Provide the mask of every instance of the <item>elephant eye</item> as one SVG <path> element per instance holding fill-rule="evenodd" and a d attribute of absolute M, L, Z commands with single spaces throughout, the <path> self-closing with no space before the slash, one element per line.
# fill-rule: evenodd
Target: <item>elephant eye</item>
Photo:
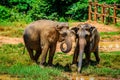
<path fill-rule="evenodd" d="M 86 39 L 88 36 L 89 35 L 85 35 Z"/>
<path fill-rule="evenodd" d="M 61 34 L 63 37 L 67 36 L 67 33 L 63 33 Z"/>

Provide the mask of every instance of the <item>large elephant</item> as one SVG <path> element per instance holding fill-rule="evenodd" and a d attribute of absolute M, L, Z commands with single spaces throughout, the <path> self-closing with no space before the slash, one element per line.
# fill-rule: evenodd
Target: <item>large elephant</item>
<path fill-rule="evenodd" d="M 63 22 L 59 22 L 48 20 L 40 20 L 33 22 L 27 26 L 24 32 L 23 37 L 25 45 L 29 53 L 30 57 L 32 60 L 37 62 L 39 58 L 40 55 L 40 65 L 44 65 L 46 62 L 46 58 L 49 51 L 49 53 L 48 64 L 51 65 L 52 65 L 53 58 L 56 48 L 57 41 L 59 41 L 63 43 L 61 44 L 66 44 L 67 46 L 68 47 L 64 49 L 63 47 L 64 47 L 65 46 L 61 45 L 62 47 L 61 47 L 63 52 L 67 52 L 66 53 L 70 51 L 72 46 L 71 39 L 69 33 L 70 35 L 70 31 L 69 28 L 68 23 Z M 32 53 L 35 52 L 37 53 Z M 36 51 L 33 51 L 34 50 Z"/>
<path fill-rule="evenodd" d="M 88 63 L 89 65 L 90 57 L 91 52 L 93 52 L 96 58 L 96 61 L 99 63 L 100 60 L 98 51 L 98 47 L 100 38 L 99 34 L 97 30 L 94 26 L 90 26 L 92 25 L 85 23 L 87 24 L 80 24 L 76 27 L 73 27 L 71 30 L 75 31 L 73 32 L 76 33 L 77 38 L 75 39 L 77 39 L 76 42 L 76 47 L 74 53 L 72 64 L 77 64 L 77 59 L 79 59 L 78 62 L 78 72 L 82 71 L 81 70 L 82 65 L 82 61 L 83 53 L 85 53 L 87 65 Z"/>

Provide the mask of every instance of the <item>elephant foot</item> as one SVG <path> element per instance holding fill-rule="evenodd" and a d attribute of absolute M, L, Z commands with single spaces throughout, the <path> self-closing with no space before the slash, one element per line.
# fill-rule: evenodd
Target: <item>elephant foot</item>
<path fill-rule="evenodd" d="M 100 63 L 100 60 L 95 62 L 98 64 Z"/>
<path fill-rule="evenodd" d="M 81 69 L 82 68 L 78 67 L 78 71 L 76 72 L 81 73 Z"/>
<path fill-rule="evenodd" d="M 43 63 L 39 63 L 40 67 L 42 67 L 42 68 L 46 66 L 48 64 L 45 62 Z"/>
<path fill-rule="evenodd" d="M 100 60 L 99 58 L 95 61 L 99 64 Z"/>
<path fill-rule="evenodd" d="M 77 65 L 76 64 L 72 64 L 70 67 L 70 70 L 73 72 L 77 71 Z"/>
<path fill-rule="evenodd" d="M 50 65 L 48 62 L 48 66 L 51 66 L 49 67 L 55 66 L 51 63 Z"/>
<path fill-rule="evenodd" d="M 41 67 L 39 68 L 44 68 L 46 66 L 42 65 L 38 65 Z"/>

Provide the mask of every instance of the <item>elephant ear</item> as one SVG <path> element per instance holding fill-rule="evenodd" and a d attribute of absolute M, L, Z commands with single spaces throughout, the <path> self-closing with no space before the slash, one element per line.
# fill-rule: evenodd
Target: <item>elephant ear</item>
<path fill-rule="evenodd" d="M 79 29 L 78 27 L 74 27 L 70 29 L 75 33 L 77 33 Z"/>
<path fill-rule="evenodd" d="M 78 33 L 79 28 L 77 27 L 73 27 L 72 29 L 71 27 L 71 32 L 77 36 L 75 37 L 78 37 L 77 33 Z"/>
<path fill-rule="evenodd" d="M 93 25 L 90 29 L 91 39 L 90 37 L 90 41 L 91 43 L 94 39 L 97 32 L 97 30 Z"/>
<path fill-rule="evenodd" d="M 69 24 L 66 22 L 61 22 L 57 24 L 56 28 L 59 32 L 62 28 L 64 28 L 68 29 L 69 28 Z"/>

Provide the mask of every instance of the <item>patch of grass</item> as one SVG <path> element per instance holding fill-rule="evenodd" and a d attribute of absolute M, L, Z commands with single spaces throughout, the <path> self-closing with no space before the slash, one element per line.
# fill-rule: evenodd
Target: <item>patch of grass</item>
<path fill-rule="evenodd" d="M 120 22 L 119 22 L 114 25 L 119 28 L 120 28 Z"/>
<path fill-rule="evenodd" d="M 0 35 L 2 36 L 15 37 L 21 37 L 23 34 L 24 28 L 28 25 L 24 22 L 5 22 L 7 21 L 0 23 Z"/>
<path fill-rule="evenodd" d="M 31 61 L 27 52 L 26 50 L 24 55 L 23 53 L 22 55 L 22 53 L 24 46 L 21 42 L 20 44 L 16 45 L 6 44 L 1 46 L 0 49 L 0 74 L 8 74 L 14 76 L 20 77 L 21 79 L 30 80 L 53 80 L 60 79 L 62 80 L 67 79 L 65 77 L 61 75 L 62 73 L 62 71 L 63 69 L 56 68 L 52 67 L 53 68 L 49 67 L 41 68 L 40 66 Z"/>
<path fill-rule="evenodd" d="M 100 76 L 109 76 L 119 78 L 120 76 L 120 51 L 115 51 L 117 52 L 111 52 L 103 53 L 105 52 L 101 53 L 100 54 L 100 60 L 101 58 L 100 64 L 99 64 L 95 66 L 89 65 L 91 66 L 85 67 L 83 67 L 83 69 L 82 73 L 88 75 L 92 74 Z M 92 60 L 95 60 L 93 53 L 92 55 Z"/>
<path fill-rule="evenodd" d="M 0 49 L 0 74 L 8 74 L 14 76 L 20 77 L 21 79 L 30 80 L 34 79 L 37 80 L 55 80 L 59 79 L 64 80 L 68 79 L 63 75 L 64 72 L 69 71 L 70 71 L 70 65 L 72 62 L 73 55 L 67 55 L 61 52 L 56 53 L 53 61 L 54 65 L 53 67 L 49 67 L 47 66 L 44 68 L 42 68 L 38 65 L 31 61 L 27 51 L 25 51 L 25 54 L 22 54 L 22 53 L 24 46 L 21 42 L 20 44 L 16 45 L 6 44 L 1 46 Z M 100 60 L 101 58 L 100 64 L 94 66 L 95 58 L 93 54 L 91 56 L 91 60 L 94 62 L 91 62 L 91 65 L 87 67 L 88 66 L 83 66 L 82 74 L 87 75 L 105 76 L 113 77 L 118 78 L 120 77 L 120 51 L 115 51 L 117 52 L 101 52 L 100 55 Z"/>
<path fill-rule="evenodd" d="M 120 35 L 120 34 L 119 30 L 118 32 L 100 32 L 101 39 L 102 38 L 111 38 L 111 37 L 116 35 Z"/>

